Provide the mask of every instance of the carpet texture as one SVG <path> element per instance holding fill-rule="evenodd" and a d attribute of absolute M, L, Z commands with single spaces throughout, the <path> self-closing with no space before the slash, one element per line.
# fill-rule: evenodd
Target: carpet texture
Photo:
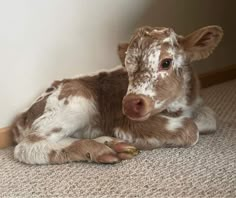
<path fill-rule="evenodd" d="M 216 133 L 209 135 L 204 135 L 200 136 L 199 143 L 193 147 L 189 148 L 166 148 L 143 152 L 138 156 L 131 160 L 113 165 L 103 165 L 84 163 L 75 163 L 60 165 L 56 165 L 32 166 L 19 163 L 13 159 L 13 148 L 8 148 L 0 151 L 0 197 L 87 197 L 176 197 L 236 197 L 236 80 L 225 83 L 202 90 L 202 94 L 208 104 L 217 112 L 218 118 L 218 129 Z"/>

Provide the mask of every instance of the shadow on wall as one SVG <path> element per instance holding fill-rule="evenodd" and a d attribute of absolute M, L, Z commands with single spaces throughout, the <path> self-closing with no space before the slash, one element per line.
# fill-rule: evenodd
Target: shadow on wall
<path fill-rule="evenodd" d="M 156 26 L 172 27 L 178 34 L 185 35 L 193 31 L 198 28 L 209 25 L 219 25 L 223 27 L 224 31 L 224 37 L 221 43 L 214 53 L 208 59 L 198 62 L 194 63 L 195 69 L 200 73 L 215 69 L 215 68 L 230 65 L 236 63 L 234 56 L 236 51 L 236 20 L 234 20 L 234 13 L 236 6 L 236 1 L 234 0 L 220 1 L 222 0 L 199 0 L 195 1 L 181 0 L 176 1 L 170 0 L 157 0 L 153 2 L 143 15 L 137 21 L 137 27 L 145 25 Z"/>

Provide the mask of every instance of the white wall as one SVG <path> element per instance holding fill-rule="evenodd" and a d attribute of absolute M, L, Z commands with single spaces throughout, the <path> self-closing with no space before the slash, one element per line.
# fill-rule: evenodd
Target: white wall
<path fill-rule="evenodd" d="M 119 62 L 116 53 L 116 46 L 119 40 L 126 40 L 128 35 L 132 32 L 137 20 L 143 13 L 151 1 L 135 0 L 121 0 L 117 1 L 109 0 L 17 0 L 0 0 L 0 91 L 1 95 L 0 100 L 0 128 L 8 125 L 16 113 L 20 111 L 44 88 L 55 79 L 73 76 L 79 73 L 85 73 L 97 70 L 99 68 L 106 68 L 114 66 Z"/>
<path fill-rule="evenodd" d="M 137 27 L 141 25 L 170 26 L 175 28 L 177 32 L 185 34 L 193 30 L 197 27 L 209 24 L 220 24 L 225 28 L 226 32 L 225 39 L 221 46 L 211 58 L 206 62 L 200 63 L 199 71 L 203 72 L 218 66 L 234 63 L 235 43 L 235 21 L 231 16 L 234 12 L 235 5 L 234 0 L 199 0 L 195 1 L 185 0 L 0 0 L 0 94 L 0 128 L 8 125 L 16 113 L 22 110 L 34 99 L 37 94 L 55 79 L 73 76 L 79 73 L 85 73 L 94 71 L 100 68 L 109 68 L 119 63 L 116 53 L 116 49 L 117 43 L 128 39 L 132 31 Z"/>

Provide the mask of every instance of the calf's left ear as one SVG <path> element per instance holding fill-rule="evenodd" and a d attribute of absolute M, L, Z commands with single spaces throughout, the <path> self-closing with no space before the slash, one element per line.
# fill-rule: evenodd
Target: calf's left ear
<path fill-rule="evenodd" d="M 127 43 L 120 43 L 118 46 L 117 52 L 118 50 L 118 55 L 123 66 L 125 66 L 125 62 L 126 52 L 128 48 L 129 44 Z"/>
<path fill-rule="evenodd" d="M 201 28 L 188 35 L 187 36 L 180 39 L 180 44 L 181 44 L 189 59 L 191 61 L 199 60 L 207 58 L 213 51 L 219 43 L 221 40 L 223 36 L 223 31 L 221 27 L 219 26 L 208 26 Z"/>

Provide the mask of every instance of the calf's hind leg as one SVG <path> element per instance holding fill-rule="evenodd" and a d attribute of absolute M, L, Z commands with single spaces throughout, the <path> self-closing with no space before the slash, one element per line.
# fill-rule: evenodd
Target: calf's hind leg
<path fill-rule="evenodd" d="M 196 110 L 196 111 L 194 115 L 194 121 L 197 126 L 200 133 L 201 134 L 206 134 L 215 132 L 217 128 L 216 121 L 216 117 L 215 113 L 212 109 L 207 106 L 203 106 Z"/>
<path fill-rule="evenodd" d="M 94 115 L 97 113 L 95 105 L 93 101 L 83 97 L 70 97 L 69 103 L 65 105 L 64 100 L 57 99 L 60 93 L 59 90 L 55 90 L 44 98 L 35 102 L 29 109 L 18 118 L 12 128 L 13 133 L 15 131 L 16 140 L 18 144 L 15 148 L 14 155 L 16 159 L 22 162 L 30 164 L 53 164 L 57 163 L 59 164 L 74 161 L 92 161 L 100 163 L 113 163 L 123 159 L 127 159 L 129 156 L 122 155 L 122 153 L 130 152 L 130 145 L 124 144 L 111 140 L 107 141 L 109 144 L 102 143 L 95 139 L 84 139 L 82 140 L 69 137 L 78 130 L 83 133 L 82 129 L 89 124 Z M 90 138 L 94 138 L 99 135 L 92 133 Z M 131 152 L 131 157 L 135 154 Z M 132 150 L 136 150 L 132 146 Z"/>

